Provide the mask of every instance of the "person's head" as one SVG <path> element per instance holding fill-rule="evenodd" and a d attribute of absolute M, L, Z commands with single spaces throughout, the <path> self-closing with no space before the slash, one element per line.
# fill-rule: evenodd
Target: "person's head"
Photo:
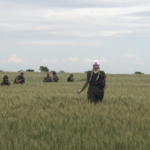
<path fill-rule="evenodd" d="M 4 75 L 3 79 L 4 81 L 8 81 L 8 76 L 6 75 Z"/>
<path fill-rule="evenodd" d="M 73 74 L 70 74 L 70 77 L 73 77 Z"/>
<path fill-rule="evenodd" d="M 96 70 L 100 69 L 100 64 L 98 60 L 94 60 L 93 63 L 93 69 Z"/>
<path fill-rule="evenodd" d="M 22 70 L 20 73 L 21 78 L 22 77 L 24 76 L 24 72 Z"/>
<path fill-rule="evenodd" d="M 54 75 L 56 75 L 56 72 L 54 71 L 51 73 Z"/>
<path fill-rule="evenodd" d="M 49 71 L 48 73 L 47 71 L 47 77 L 51 76 L 50 75 Z"/>

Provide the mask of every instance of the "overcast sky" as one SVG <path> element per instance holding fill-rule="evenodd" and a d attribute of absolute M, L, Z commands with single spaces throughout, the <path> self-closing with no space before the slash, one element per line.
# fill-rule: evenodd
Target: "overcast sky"
<path fill-rule="evenodd" d="M 104 0 L 106 1 L 98 0 L 30 0 L 1 0 L 0 3 L 0 70 L 9 71 L 17 71 L 21 69 L 25 70 L 28 69 L 35 69 L 35 71 L 39 71 L 39 66 L 43 65 L 48 67 L 51 70 L 57 70 L 55 71 L 63 70 L 67 72 L 83 72 L 92 69 L 92 61 L 95 59 L 99 59 L 101 66 L 101 70 L 103 70 L 107 73 L 133 73 L 136 71 L 140 71 L 147 74 L 150 74 L 150 27 L 150 0 Z"/>

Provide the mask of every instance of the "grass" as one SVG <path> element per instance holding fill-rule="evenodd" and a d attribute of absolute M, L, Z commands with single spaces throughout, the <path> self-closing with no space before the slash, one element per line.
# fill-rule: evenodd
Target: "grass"
<path fill-rule="evenodd" d="M 45 73 L 25 73 L 26 83 L 25 85 L 12 85 L 9 87 L 0 87 L 1 94 L 0 95 L 0 150 L 150 150 L 150 116 L 149 118 L 150 111 L 149 107 L 150 105 L 150 75 L 107 75 L 107 83 L 108 85 L 103 102 L 96 105 L 89 104 L 86 97 L 87 88 L 81 95 L 77 95 L 75 92 L 81 88 L 85 82 L 86 74 L 74 74 L 76 82 L 74 83 L 67 83 L 66 80 L 69 74 L 65 73 L 58 74 L 60 81 L 57 83 L 53 83 L 47 84 L 42 82 Z M 17 75 L 17 73 L 7 73 L 11 82 L 12 82 Z M 0 76 L 1 80 L 6 73 L 1 73 Z"/>

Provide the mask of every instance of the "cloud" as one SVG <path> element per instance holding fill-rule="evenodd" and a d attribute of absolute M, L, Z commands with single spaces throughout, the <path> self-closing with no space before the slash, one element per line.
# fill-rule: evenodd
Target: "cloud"
<path fill-rule="evenodd" d="M 91 31 L 86 30 L 78 31 L 71 31 L 73 30 L 69 31 L 67 31 L 61 32 L 63 31 L 57 32 L 59 31 L 54 32 L 53 30 L 53 32 L 49 32 L 49 34 L 54 35 L 66 35 L 73 36 L 84 37 L 82 38 L 87 37 L 105 37 L 117 35 L 120 35 L 133 33 L 133 31 L 129 30 L 123 30 L 109 31 L 105 30 L 107 31 L 101 31 L 100 29 L 98 30 L 94 30 L 94 29 Z M 96 45 L 100 45 L 100 42 L 90 42 L 90 43 L 88 42 L 89 44 L 91 43 L 92 46 L 92 44 Z M 79 42 L 81 43 L 77 42 L 81 45 L 83 43 Z"/>
<path fill-rule="evenodd" d="M 11 45 L 16 44 L 48 46 L 55 46 L 59 45 L 66 46 L 73 46 L 77 45 L 81 46 L 88 45 L 88 46 L 101 45 L 102 41 L 98 38 L 130 38 L 131 36 L 135 38 L 149 37 L 150 35 L 149 26 L 150 28 L 149 20 L 145 20 L 140 17 L 132 17 L 132 12 L 133 14 L 140 10 L 143 12 L 149 9 L 149 6 L 142 6 L 118 8 L 112 8 L 114 7 L 106 8 L 101 8 L 101 9 L 93 7 L 73 8 L 68 5 L 67 9 L 63 7 L 59 8 L 55 7 L 50 8 L 46 6 L 38 6 L 34 4 L 32 0 L 30 1 L 25 1 L 26 5 L 24 5 L 18 1 L 15 3 L 9 1 L 0 3 L 0 39 L 4 40 L 4 42 L 1 42 L 0 45 L 4 43 L 7 44 L 9 38 L 9 42 Z M 128 0 L 124 2 L 117 0 L 113 1 L 107 0 L 107 2 L 103 2 L 112 5 L 116 3 L 120 4 L 129 3 L 134 3 L 136 0 L 130 1 Z M 78 4 L 85 3 L 92 3 L 95 5 L 98 3 L 104 3 L 97 0 L 92 1 L 73 1 Z M 46 1 L 42 2 L 36 1 L 42 4 L 43 3 L 47 4 L 58 3 L 67 3 L 67 1 L 61 1 L 57 2 L 51 1 L 52 2 Z M 143 2 L 140 0 L 135 3 L 139 4 Z M 143 1 L 144 4 L 148 1 Z M 143 34 L 139 33 L 142 32 Z"/>
<path fill-rule="evenodd" d="M 70 61 L 74 63 L 75 63 L 79 62 L 79 58 L 77 57 L 73 57 L 69 58 Z"/>
<path fill-rule="evenodd" d="M 2 61 L 5 63 L 25 64 L 26 63 L 30 64 L 37 63 L 35 66 L 41 63 L 46 64 L 54 63 L 65 67 L 69 70 L 69 65 L 77 66 L 81 64 L 86 68 L 85 64 L 92 64 L 93 58 L 93 50 L 94 50 L 101 54 L 101 58 L 97 58 L 101 64 L 106 64 L 108 68 L 112 68 L 113 61 L 118 61 L 113 59 L 114 52 L 111 51 L 112 47 L 115 47 L 115 57 L 121 58 L 121 46 L 132 53 L 131 42 L 136 47 L 144 47 L 145 51 L 148 51 L 149 45 L 146 40 L 150 39 L 150 21 L 148 17 L 150 8 L 149 0 L 127 0 L 123 1 L 119 0 L 107 0 L 103 1 L 97 0 L 60 0 L 56 1 L 52 0 L 28 0 L 24 1 L 20 0 L 0 0 L 0 47 L 6 51 L 8 50 L 10 54 L 12 53 L 19 54 Z M 122 60 L 125 62 L 136 65 L 141 65 L 143 62 L 141 58 L 145 61 L 143 52 L 140 57 L 136 56 L 130 56 L 129 54 Z M 42 54 L 42 52 L 48 50 L 50 54 L 52 50 L 55 51 L 49 58 L 47 54 Z M 61 53 L 63 56 L 56 56 L 57 51 L 70 51 L 70 53 Z M 33 59 L 31 58 L 32 61 L 27 60 L 32 56 L 27 55 L 28 51 L 33 54 Z M 25 50 L 24 54 L 21 59 L 21 52 L 16 53 L 21 49 Z M 40 54 L 42 56 L 35 57 L 36 50 Z M 38 62 L 32 62 L 34 58 Z M 85 56 L 84 50 L 88 51 Z M 57 63 L 58 58 L 61 64 Z M 67 59 L 64 61 L 59 59 Z M 12 51 L 11 53 L 10 52 L 10 46 Z M 119 61 L 118 66 L 121 65 Z M 10 64 L 5 66 L 11 66 Z"/>
<path fill-rule="evenodd" d="M 126 16 L 139 17 L 149 17 L 150 15 L 150 11 L 137 11 L 139 12 L 129 13 L 130 14 L 125 14 Z"/>
<path fill-rule="evenodd" d="M 41 64 L 45 64 L 56 63 L 58 62 L 58 59 L 45 59 L 47 58 L 43 59 L 44 60 L 40 61 Z"/>
<path fill-rule="evenodd" d="M 77 40 L 73 40 L 67 39 L 69 40 L 65 39 L 67 40 L 54 40 L 56 41 L 52 40 L 46 41 L 47 40 L 43 41 L 38 40 L 40 41 L 34 41 L 30 40 L 32 41 L 27 40 L 10 41 L 9 44 L 14 45 L 26 45 L 41 46 L 78 46 L 76 45 L 81 46 L 87 45 L 85 46 L 89 45 L 87 46 L 97 46 L 101 44 L 98 40 L 98 42 L 96 41 L 84 41 L 82 42 Z M 8 45 L 8 42 L 4 41 L 0 41 L 0 45 Z"/>
<path fill-rule="evenodd" d="M 110 65 L 114 63 L 110 60 L 106 58 L 103 58 L 99 59 L 98 56 L 94 56 L 94 58 L 93 59 L 91 58 L 84 58 L 86 59 L 82 62 L 89 65 L 90 64 L 92 64 L 93 60 L 94 60 L 96 60 L 94 59 L 99 60 L 100 64 L 106 64 Z"/>
<path fill-rule="evenodd" d="M 122 56 L 123 58 L 132 59 L 136 57 L 134 54 L 133 54 L 125 54 Z"/>
<path fill-rule="evenodd" d="M 143 62 L 141 58 L 137 57 L 136 58 L 134 61 L 134 64 L 140 66 L 138 65 L 143 65 Z"/>
<path fill-rule="evenodd" d="M 92 64 L 93 60 L 94 59 L 89 58 L 85 58 L 84 63 L 87 64 Z"/>
<path fill-rule="evenodd" d="M 132 31 L 127 30 L 124 30 L 120 31 L 107 31 L 103 33 L 103 36 L 111 36 L 121 34 L 128 34 L 134 32 Z"/>
<path fill-rule="evenodd" d="M 27 59 L 21 58 L 18 56 L 16 55 L 18 54 L 11 54 L 10 58 L 8 59 L 2 60 L 1 59 L 0 64 L 35 64 L 33 62 Z"/>
<path fill-rule="evenodd" d="M 23 43 L 31 45 L 47 46 L 60 45 L 64 46 L 67 45 L 72 45 L 72 46 L 76 44 L 74 42 L 62 41 L 53 41 L 49 40 L 51 41 L 26 41 Z"/>
<path fill-rule="evenodd" d="M 8 59 L 8 63 L 15 63 L 19 64 L 23 62 L 24 61 L 15 54 L 12 54 L 9 60 Z"/>
<path fill-rule="evenodd" d="M 100 60 L 100 64 L 113 64 L 113 62 L 108 59 L 104 58 L 103 58 L 101 59 Z"/>
<path fill-rule="evenodd" d="M 86 58 L 83 60 L 81 60 L 77 57 L 72 57 L 64 59 L 60 59 L 59 62 L 62 63 L 67 64 L 65 63 L 69 64 L 67 63 L 71 64 L 69 63 L 79 64 L 83 64 L 81 65 L 85 64 L 89 64 L 87 65 L 92 64 L 93 60 L 95 60 L 96 59 L 100 61 L 100 64 L 109 64 L 109 65 L 114 63 L 108 59 L 104 58 L 99 59 L 97 56 L 93 56 L 95 57 L 93 59 L 91 58 Z M 45 59 L 40 63 L 44 62 L 42 63 L 57 63 L 58 61 L 58 59 L 51 60 Z"/>
<path fill-rule="evenodd" d="M 2 60 L 1 63 L 4 64 L 9 64 L 13 63 L 17 64 L 24 63 L 23 59 L 19 58 L 16 54 L 12 54 L 8 60 Z"/>
<path fill-rule="evenodd" d="M 139 66 L 143 65 L 143 62 L 141 58 L 133 54 L 125 54 L 121 57 L 128 60 L 129 61 L 131 61 L 128 63 L 131 63 L 135 65 Z"/>
<path fill-rule="evenodd" d="M 42 1 L 40 0 L 29 0 L 23 1 L 17 0 L 13 0 L 14 3 L 19 4 L 28 5 L 26 4 L 31 5 L 43 6 L 50 7 L 59 7 L 68 8 L 72 7 L 70 8 L 75 8 L 96 7 L 104 8 L 117 7 L 127 7 L 139 5 L 146 4 L 150 3 L 149 2 L 149 0 L 125 0 L 127 1 L 113 0 L 114 1 L 110 0 L 101 1 L 99 0 L 81 0 L 83 1 L 78 0 L 74 0 L 68 1 L 70 0 L 60 0 L 54 1 L 56 0 L 49 0 L 51 1 L 47 0 Z M 2 2 L 13 2 L 10 0 L 2 0 Z"/>

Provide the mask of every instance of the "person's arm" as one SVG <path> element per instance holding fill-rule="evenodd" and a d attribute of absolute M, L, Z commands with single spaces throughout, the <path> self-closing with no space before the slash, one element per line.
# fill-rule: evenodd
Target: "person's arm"
<path fill-rule="evenodd" d="M 45 82 L 45 78 L 46 79 L 44 76 L 43 82 Z"/>
<path fill-rule="evenodd" d="M 74 78 L 71 78 L 72 82 L 76 81 L 74 79 Z"/>
<path fill-rule="evenodd" d="M 55 82 L 55 80 L 52 76 L 51 78 L 51 82 Z"/>
<path fill-rule="evenodd" d="M 21 78 L 21 83 L 24 84 L 25 82 L 25 78 L 23 78 L 22 80 Z"/>
<path fill-rule="evenodd" d="M 107 85 L 106 78 L 105 76 L 104 83 L 105 83 L 104 92 L 107 88 Z"/>
<path fill-rule="evenodd" d="M 83 86 L 81 90 L 77 91 L 77 94 L 80 94 L 83 90 L 84 92 L 84 90 L 88 85 L 89 81 L 87 80 Z"/>
<path fill-rule="evenodd" d="M 59 81 L 59 77 L 57 77 L 57 83 Z"/>
<path fill-rule="evenodd" d="M 56 76 L 53 77 L 54 82 L 58 82 L 59 78 Z"/>
<path fill-rule="evenodd" d="M 19 83 L 23 80 L 19 79 L 21 80 L 16 79 L 16 83 Z"/>

